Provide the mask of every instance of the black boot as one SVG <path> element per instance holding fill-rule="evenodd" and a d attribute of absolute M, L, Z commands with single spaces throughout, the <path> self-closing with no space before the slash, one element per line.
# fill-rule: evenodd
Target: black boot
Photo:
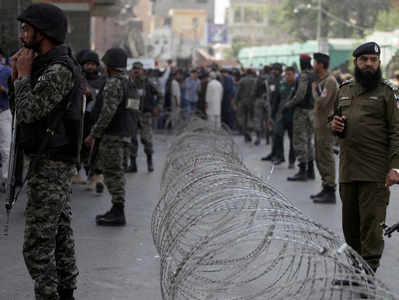
<path fill-rule="evenodd" d="M 313 161 L 309 161 L 311 162 L 308 162 L 307 173 L 307 178 L 313 180 L 315 179 L 315 176 L 314 165 Z"/>
<path fill-rule="evenodd" d="M 322 189 L 319 193 L 311 195 L 310 198 L 312 199 L 320 197 L 325 193 L 325 190 L 324 185 Z"/>
<path fill-rule="evenodd" d="M 75 297 L 74 299 L 73 294 L 74 290 L 72 289 L 59 289 L 58 292 L 59 296 L 59 300 L 75 300 Z"/>
<path fill-rule="evenodd" d="M 153 172 L 154 170 L 152 158 L 152 155 L 147 155 L 147 164 L 148 172 Z"/>
<path fill-rule="evenodd" d="M 111 209 L 110 211 L 103 215 L 100 215 L 96 216 L 96 221 L 97 225 L 104 226 L 122 226 L 126 225 L 126 221 L 124 212 L 124 208 L 122 204 L 114 204 Z"/>
<path fill-rule="evenodd" d="M 247 132 L 245 132 L 244 135 L 244 139 L 246 143 L 251 142 L 252 142 L 252 138 L 250 134 Z"/>
<path fill-rule="evenodd" d="M 137 170 L 136 157 L 131 156 L 130 159 L 130 165 L 126 170 L 127 173 L 137 173 Z"/>
<path fill-rule="evenodd" d="M 266 156 L 261 158 L 262 161 L 272 161 L 273 160 L 273 156 L 272 153 Z"/>
<path fill-rule="evenodd" d="M 320 196 L 313 199 L 314 204 L 315 203 L 324 204 L 335 204 L 336 202 L 335 188 L 325 186 L 327 187 L 324 187 L 325 192 Z"/>
<path fill-rule="evenodd" d="M 297 166 L 299 166 L 299 170 L 298 173 L 291 177 L 288 177 L 287 180 L 290 181 L 306 181 L 307 179 L 306 165 L 305 163 L 301 163 Z"/>

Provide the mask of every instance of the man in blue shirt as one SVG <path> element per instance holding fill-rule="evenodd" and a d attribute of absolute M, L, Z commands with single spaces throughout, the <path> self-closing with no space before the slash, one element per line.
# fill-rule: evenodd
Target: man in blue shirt
<path fill-rule="evenodd" d="M 189 115 L 193 115 L 195 112 L 197 107 L 198 97 L 198 93 L 200 89 L 201 85 L 201 83 L 199 79 L 198 78 L 198 74 L 196 70 L 192 70 L 190 73 L 190 77 L 186 78 L 185 83 L 185 98 L 187 102 L 186 104 L 187 106 L 187 111 Z"/>
<path fill-rule="evenodd" d="M 11 125 L 12 119 L 11 114 L 9 109 L 8 96 L 8 79 L 11 74 L 11 68 L 5 64 L 5 55 L 0 48 L 0 143 L 1 165 L 1 169 L 0 192 L 5 192 L 5 184 L 8 174 L 8 169 L 9 155 L 11 140 Z"/>

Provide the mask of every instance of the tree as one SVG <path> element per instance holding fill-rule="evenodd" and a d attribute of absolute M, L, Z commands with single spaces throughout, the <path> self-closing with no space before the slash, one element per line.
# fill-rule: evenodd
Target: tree
<path fill-rule="evenodd" d="M 399 22 L 398 24 L 399 16 L 399 8 L 396 8 L 389 11 L 381 11 L 378 13 L 376 25 L 376 29 L 380 31 L 394 31 L 394 30 L 399 28 Z"/>
<path fill-rule="evenodd" d="M 248 46 L 245 42 L 233 42 L 231 48 L 228 48 L 224 50 L 224 58 L 227 59 L 231 60 L 238 59 L 238 57 L 240 50 Z"/>
<path fill-rule="evenodd" d="M 389 11 L 391 5 L 391 0 L 348 0 L 332 1 L 322 0 L 322 16 L 321 37 L 340 38 L 363 37 L 367 33 L 367 29 L 373 29 L 376 25 L 378 12 Z M 287 32 L 291 33 L 296 40 L 303 41 L 316 38 L 318 6 L 318 0 L 283 0 L 273 11 L 271 18 L 272 23 L 282 28 Z"/>

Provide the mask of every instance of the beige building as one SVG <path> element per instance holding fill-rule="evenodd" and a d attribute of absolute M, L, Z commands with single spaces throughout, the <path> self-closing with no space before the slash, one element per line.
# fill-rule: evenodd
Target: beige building
<path fill-rule="evenodd" d="M 187 40 L 191 40 L 201 42 L 205 39 L 206 35 L 207 15 L 207 11 L 200 9 L 195 10 L 183 9 L 171 9 L 170 12 L 172 31 L 174 35 Z"/>
<path fill-rule="evenodd" d="M 269 18 L 272 8 L 279 2 L 276 0 L 230 0 L 230 6 L 226 12 L 226 22 L 229 32 L 229 43 L 242 42 L 247 43 L 250 45 L 262 45 L 270 43 L 277 43 L 285 41 L 288 36 L 281 33 L 278 28 L 274 27 L 270 22 Z"/>

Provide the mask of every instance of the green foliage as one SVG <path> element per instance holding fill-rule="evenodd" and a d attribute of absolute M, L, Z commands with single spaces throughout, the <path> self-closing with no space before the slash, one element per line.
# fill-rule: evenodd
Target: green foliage
<path fill-rule="evenodd" d="M 322 8 L 330 14 L 338 18 L 357 26 L 351 26 L 337 20 L 337 18 L 332 18 L 323 12 L 322 17 L 321 36 L 332 38 L 351 38 L 362 37 L 367 33 L 365 28 L 373 29 L 376 25 L 378 12 L 388 11 L 391 6 L 391 0 L 345 0 L 335 1 L 321 0 Z M 271 24 L 279 27 L 284 31 L 292 34 L 295 40 L 302 41 L 316 38 L 317 26 L 318 0 L 282 0 L 280 4 L 271 11 Z"/>
<path fill-rule="evenodd" d="M 389 11 L 381 11 L 378 13 L 376 25 L 376 29 L 380 31 L 394 31 L 394 30 L 399 28 L 399 8 L 396 8 Z"/>
<path fill-rule="evenodd" d="M 238 59 L 239 51 L 247 46 L 247 44 L 243 42 L 236 42 L 232 44 L 231 48 L 225 49 L 223 54 L 225 59 Z"/>

